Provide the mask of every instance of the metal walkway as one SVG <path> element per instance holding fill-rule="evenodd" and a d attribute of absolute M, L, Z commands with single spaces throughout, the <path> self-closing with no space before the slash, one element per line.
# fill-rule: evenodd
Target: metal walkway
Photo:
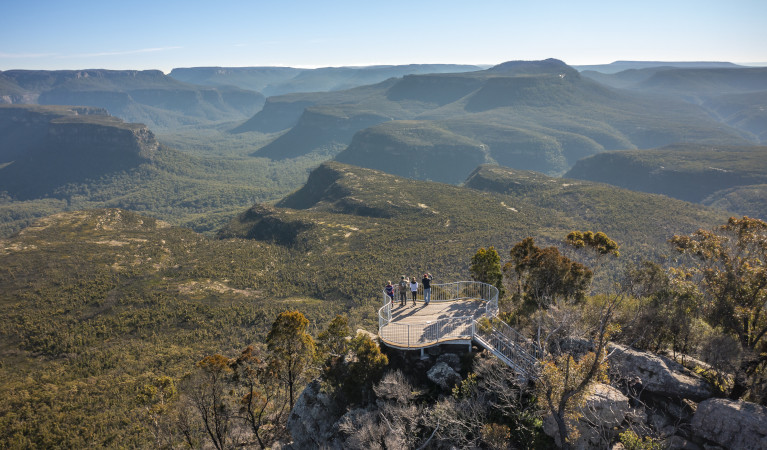
<path fill-rule="evenodd" d="M 400 349 L 422 349 L 446 343 L 469 343 L 474 342 L 488 350 L 525 379 L 535 379 L 537 372 L 537 365 L 541 352 L 538 346 L 498 318 L 498 290 L 494 286 L 481 282 L 464 281 L 444 284 L 432 284 L 431 300 L 428 306 L 423 303 L 423 293 L 419 289 L 418 306 L 393 306 L 391 298 L 383 291 L 384 304 L 379 310 L 379 336 L 382 342 L 388 346 Z M 394 286 L 394 305 L 400 304 L 398 287 Z M 406 305 L 412 305 L 409 291 Z"/>

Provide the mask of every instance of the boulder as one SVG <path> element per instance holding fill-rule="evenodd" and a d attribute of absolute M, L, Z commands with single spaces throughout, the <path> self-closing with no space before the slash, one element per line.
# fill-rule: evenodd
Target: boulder
<path fill-rule="evenodd" d="M 319 380 L 314 380 L 306 386 L 297 400 L 288 418 L 287 428 L 293 439 L 291 447 L 296 449 L 309 448 L 316 448 L 326 444 L 335 433 L 334 425 L 336 414 L 334 413 L 331 398 L 322 392 Z"/>
<path fill-rule="evenodd" d="M 603 440 L 606 436 L 612 433 L 613 429 L 622 423 L 630 409 L 628 398 L 617 389 L 606 384 L 596 383 L 590 389 L 590 393 L 580 410 L 581 416 L 574 426 L 579 436 L 572 445 L 572 449 L 582 449 L 603 448 L 606 444 Z M 555 439 L 557 445 L 561 446 L 556 422 L 552 415 L 547 415 L 544 420 L 544 432 Z"/>
<path fill-rule="evenodd" d="M 443 389 L 450 389 L 459 382 L 461 381 L 461 376 L 445 362 L 439 362 L 432 367 L 427 373 L 427 377 L 433 382 L 438 385 Z"/>
<path fill-rule="evenodd" d="M 457 354 L 453 353 L 445 353 L 437 356 L 437 363 L 443 362 L 447 364 L 456 371 L 461 371 L 461 365 L 460 358 Z"/>
<path fill-rule="evenodd" d="M 691 422 L 691 427 L 694 434 L 726 448 L 749 449 L 767 449 L 767 407 L 752 403 L 735 401 L 724 399 L 716 398 L 705 400 L 699 404 Z"/>
<path fill-rule="evenodd" d="M 712 389 L 709 383 L 693 372 L 687 369 L 680 364 L 666 357 L 636 350 L 617 344 L 611 344 L 609 349 L 610 355 L 610 364 L 611 368 L 617 369 L 623 379 L 636 380 L 641 384 L 640 388 L 650 393 L 673 398 L 684 398 L 696 401 L 704 400 L 712 396 Z"/>

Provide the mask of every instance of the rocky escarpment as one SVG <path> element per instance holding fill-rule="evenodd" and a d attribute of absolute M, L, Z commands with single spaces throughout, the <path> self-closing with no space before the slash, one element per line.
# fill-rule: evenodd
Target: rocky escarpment
<path fill-rule="evenodd" d="M 0 171 L 0 190 L 17 199 L 28 199 L 54 195 L 57 188 L 64 185 L 98 178 L 108 173 L 129 170 L 153 159 L 160 148 L 153 133 L 143 124 L 132 124 L 108 115 L 105 110 L 98 108 L 76 107 L 15 105 L 0 107 L 0 130 L 8 131 L 0 134 L 1 152 L 0 157 L 5 164 Z"/>
<path fill-rule="evenodd" d="M 0 103 L 34 103 L 42 105 L 91 105 L 107 109 L 109 113 L 128 121 L 147 123 L 154 128 L 175 126 L 226 120 L 241 120 L 258 112 L 266 98 L 260 93 L 231 86 L 200 86 L 184 83 L 155 70 L 72 70 L 50 71 L 11 70 L 0 73 Z"/>

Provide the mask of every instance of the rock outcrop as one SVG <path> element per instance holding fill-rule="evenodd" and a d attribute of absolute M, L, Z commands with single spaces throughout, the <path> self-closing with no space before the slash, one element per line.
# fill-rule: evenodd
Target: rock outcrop
<path fill-rule="evenodd" d="M 427 377 L 433 382 L 443 389 L 451 389 L 456 384 L 461 381 L 460 375 L 446 362 L 437 362 L 427 373 Z"/>
<path fill-rule="evenodd" d="M 609 349 L 611 367 L 619 372 L 622 379 L 633 385 L 639 391 L 644 391 L 654 394 L 679 399 L 683 398 L 698 401 L 704 400 L 712 396 L 711 386 L 703 379 L 680 364 L 675 362 L 668 358 L 650 353 L 638 351 L 618 344 L 612 344 Z"/>
<path fill-rule="evenodd" d="M 767 449 L 767 407 L 751 403 L 734 401 L 726 399 L 715 398 L 703 401 L 698 406 L 691 423 L 692 430 L 696 435 L 727 448 L 748 450 L 753 449 Z"/>
<path fill-rule="evenodd" d="M 335 416 L 331 399 L 321 391 L 319 380 L 314 380 L 305 388 L 294 405 L 287 422 L 287 428 L 293 439 L 292 448 L 300 449 L 305 448 L 317 448 L 330 441 L 334 431 L 334 421 L 329 419 Z"/>

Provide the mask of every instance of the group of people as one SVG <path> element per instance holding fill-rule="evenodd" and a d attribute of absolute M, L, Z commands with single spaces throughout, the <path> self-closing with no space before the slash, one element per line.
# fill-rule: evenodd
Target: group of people
<path fill-rule="evenodd" d="M 417 293 L 419 284 L 415 277 L 410 277 L 409 279 L 403 274 L 398 284 L 398 288 L 400 300 L 400 306 L 405 307 L 407 304 L 407 295 L 408 289 L 411 293 L 412 305 L 416 306 Z M 431 299 L 431 282 L 433 278 L 431 274 L 427 272 L 423 276 L 421 282 L 423 287 L 424 305 L 428 305 Z M 388 281 L 385 290 L 386 293 L 392 302 L 394 301 L 394 286 L 391 281 Z"/>

